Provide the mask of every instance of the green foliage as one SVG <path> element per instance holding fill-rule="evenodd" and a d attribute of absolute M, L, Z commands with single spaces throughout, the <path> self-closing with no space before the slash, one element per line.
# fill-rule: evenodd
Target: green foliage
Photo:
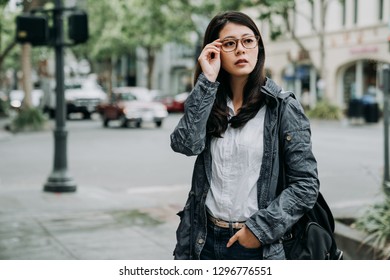
<path fill-rule="evenodd" d="M 15 118 L 12 123 L 11 130 L 16 132 L 21 131 L 36 131 L 41 130 L 45 127 L 46 120 L 41 110 L 37 108 L 24 108 L 20 110 L 18 114 Z"/>
<path fill-rule="evenodd" d="M 340 119 L 342 114 L 340 108 L 336 106 L 331 104 L 327 101 L 319 101 L 321 102 L 317 102 L 316 106 L 314 109 L 310 110 L 306 113 L 309 118 L 319 119 L 330 120 L 338 120 Z"/>
<path fill-rule="evenodd" d="M 9 112 L 9 106 L 8 102 L 7 102 L 1 98 L 0 99 L 0 117 L 5 116 L 7 116 Z"/>
<path fill-rule="evenodd" d="M 18 63 L 17 57 L 17 48 L 14 47 L 13 50 L 4 57 L 3 58 L 3 54 L 8 46 L 12 44 L 14 40 L 15 34 L 15 18 L 16 14 L 12 12 L 5 9 L 2 3 L 0 3 L 0 66 L 3 70 L 11 67 Z"/>
<path fill-rule="evenodd" d="M 276 26 L 278 27 L 273 28 L 271 31 L 270 37 L 272 41 L 274 41 L 278 39 L 279 37 L 283 35 L 283 33 L 280 27 L 281 26 Z"/>
<path fill-rule="evenodd" d="M 185 5 L 186 1 L 178 0 L 130 0 L 126 1 L 92 0 L 88 0 L 87 10 L 89 19 L 90 35 L 90 39 L 84 48 L 78 48 L 78 51 L 84 53 L 92 59 L 104 60 L 116 56 L 129 53 L 132 48 L 139 47 L 149 48 L 157 50 L 161 48 L 164 44 L 171 42 L 189 42 L 189 31 L 193 31 L 194 27 L 192 23 L 189 6 Z"/>
<path fill-rule="evenodd" d="M 390 197 L 387 197 L 384 202 L 376 204 L 369 208 L 363 216 L 359 218 L 356 222 L 356 228 L 364 231 L 369 234 L 365 242 L 370 242 L 381 252 L 377 252 L 381 258 L 386 259 L 390 259 Z"/>

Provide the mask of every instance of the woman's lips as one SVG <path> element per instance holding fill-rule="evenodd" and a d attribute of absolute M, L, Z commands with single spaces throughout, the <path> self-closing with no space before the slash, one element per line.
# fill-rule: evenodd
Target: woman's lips
<path fill-rule="evenodd" d="M 236 61 L 235 64 L 236 65 L 245 64 L 249 62 L 245 59 L 240 59 Z"/>

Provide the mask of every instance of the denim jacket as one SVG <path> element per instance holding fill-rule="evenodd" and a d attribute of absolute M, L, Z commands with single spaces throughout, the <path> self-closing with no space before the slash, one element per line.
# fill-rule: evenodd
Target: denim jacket
<path fill-rule="evenodd" d="M 310 124 L 299 102 L 290 94 L 283 93 L 280 88 L 270 78 L 260 90 L 266 97 L 266 111 L 263 136 L 264 150 L 261 168 L 257 185 L 258 206 L 259 210 L 246 221 L 246 225 L 263 245 L 263 259 L 285 259 L 282 241 L 284 235 L 301 216 L 315 204 L 319 190 L 319 184 L 316 161 L 312 152 Z M 183 210 L 179 212 L 180 222 L 176 232 L 177 243 L 174 252 L 174 259 L 199 259 L 207 234 L 207 221 L 205 201 L 210 187 L 211 177 L 211 161 L 210 144 L 211 136 L 206 133 L 206 124 L 213 105 L 219 84 L 218 82 L 211 82 L 202 73 L 186 102 L 184 114 L 171 135 L 171 146 L 174 151 L 190 156 L 198 155 L 194 166 L 191 189 Z"/>

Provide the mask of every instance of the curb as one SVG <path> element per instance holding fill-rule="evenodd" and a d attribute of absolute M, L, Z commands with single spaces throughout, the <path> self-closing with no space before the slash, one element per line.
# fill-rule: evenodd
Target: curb
<path fill-rule="evenodd" d="M 377 248 L 370 242 L 366 242 L 367 234 L 360 231 L 338 221 L 335 221 L 335 231 L 334 233 L 336 242 L 340 250 L 344 251 L 344 260 L 383 260 L 378 256 L 381 250 Z"/>

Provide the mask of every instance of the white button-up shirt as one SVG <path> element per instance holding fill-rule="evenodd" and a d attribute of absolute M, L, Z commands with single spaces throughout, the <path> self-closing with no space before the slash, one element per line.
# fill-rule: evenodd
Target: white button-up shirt
<path fill-rule="evenodd" d="M 245 221 L 258 210 L 257 191 L 257 183 L 260 173 L 261 164 L 263 155 L 263 138 L 265 111 L 265 106 L 263 106 L 254 118 L 250 120 L 241 128 L 233 128 L 229 125 L 222 138 L 218 138 L 214 137 L 211 142 L 212 170 L 211 187 L 206 199 L 206 205 L 211 215 L 217 218 L 232 222 L 241 221 Z M 235 114 L 232 101 L 228 99 L 229 116 L 234 116 Z"/>

